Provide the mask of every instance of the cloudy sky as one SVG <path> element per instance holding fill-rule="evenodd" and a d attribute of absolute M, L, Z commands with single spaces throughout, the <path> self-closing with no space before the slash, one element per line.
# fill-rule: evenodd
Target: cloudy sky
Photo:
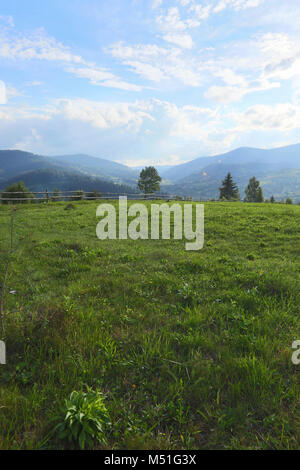
<path fill-rule="evenodd" d="M 218 154 L 240 146 L 273 147 L 300 142 L 300 1 L 294 0 L 28 0 L 0 0 L 0 149 L 13 148 L 48 155 L 75 153 L 85 153 L 133 165 L 150 164 L 175 164 L 201 156 Z"/>

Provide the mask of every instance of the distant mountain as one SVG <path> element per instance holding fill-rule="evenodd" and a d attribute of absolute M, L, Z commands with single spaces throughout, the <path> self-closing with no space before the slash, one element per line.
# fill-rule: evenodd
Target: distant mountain
<path fill-rule="evenodd" d="M 291 146 L 269 150 L 249 148 L 241 148 L 218 156 L 200 158 L 182 165 L 178 165 L 165 174 L 165 182 L 168 177 L 169 184 L 162 187 L 170 192 L 185 196 L 189 195 L 198 199 L 207 199 L 218 198 L 219 194 L 218 189 L 222 181 L 228 172 L 232 172 L 231 173 L 240 190 L 241 197 L 244 198 L 244 192 L 249 180 L 252 176 L 256 176 L 260 180 L 264 193 L 265 197 L 270 197 L 272 194 L 279 199 L 289 196 L 296 200 L 300 200 L 300 173 L 296 170 L 300 170 L 300 144 Z M 173 183 L 169 181 L 173 177 Z"/>
<path fill-rule="evenodd" d="M 44 192 L 47 188 L 50 193 L 55 187 L 63 191 L 75 191 L 81 189 L 85 191 L 90 191 L 97 190 L 104 193 L 122 194 L 123 193 L 132 193 L 136 191 L 133 188 L 125 185 L 116 184 L 112 182 L 104 181 L 98 178 L 89 176 L 78 172 L 77 173 L 72 171 L 53 168 L 51 169 L 44 169 L 29 171 L 19 174 L 15 177 L 0 182 L 0 190 L 4 190 L 4 188 L 17 181 L 23 181 L 30 190 L 36 192 Z"/>
<path fill-rule="evenodd" d="M 218 198 L 220 185 L 227 173 L 231 172 L 234 179 L 239 186 L 241 197 L 244 197 L 244 190 L 250 178 L 255 175 L 261 182 L 265 197 L 269 197 L 273 194 L 277 199 L 289 196 L 296 201 L 300 201 L 300 144 L 267 150 L 254 148 L 241 148 L 222 154 L 211 157 L 201 157 L 187 163 L 175 166 L 157 166 L 158 171 L 163 178 L 162 191 L 183 196 L 191 196 L 196 199 L 207 199 Z M 60 190 L 93 189 L 98 189 L 103 192 L 111 192 L 106 185 L 116 183 L 122 185 L 122 192 L 132 192 L 136 190 L 139 173 L 141 168 L 131 168 L 113 161 L 81 154 L 46 157 L 16 150 L 2 150 L 0 154 L 0 188 L 4 187 L 10 182 L 23 180 L 33 191 L 39 188 L 43 191 L 46 187 L 50 190 L 57 186 Z"/>
<path fill-rule="evenodd" d="M 207 165 L 209 165 L 214 157 L 201 157 L 186 163 L 170 167 L 171 168 L 161 171 L 160 173 L 164 180 L 171 181 L 175 182 L 183 178 L 192 174 L 199 171 Z"/>
<path fill-rule="evenodd" d="M 283 169 L 300 169 L 300 144 L 273 149 L 243 148 L 239 148 L 229 152 L 211 157 L 201 157 L 184 164 L 174 166 L 163 174 L 165 180 L 175 181 L 179 181 L 186 177 L 202 171 L 210 167 L 211 170 L 216 167 L 221 164 L 230 168 L 234 165 L 246 165 L 257 166 L 257 168 L 263 168 L 269 172 L 279 171 Z"/>
<path fill-rule="evenodd" d="M 157 170 L 160 176 L 164 177 L 164 174 L 172 168 L 174 168 L 174 166 L 172 165 L 151 165 L 152 166 L 154 166 Z M 146 166 L 150 166 L 150 165 L 143 165 L 144 166 L 130 167 L 133 169 L 137 172 L 138 176 L 140 174 L 141 170 L 145 168 Z"/>
<path fill-rule="evenodd" d="M 110 180 L 117 182 L 125 182 L 129 184 L 136 184 L 139 173 L 136 169 L 131 168 L 113 161 L 83 154 L 77 154 L 73 155 L 66 155 L 49 157 L 53 164 L 63 165 L 66 168 L 79 170 L 80 172 Z"/>
<path fill-rule="evenodd" d="M 47 168 L 61 168 L 61 166 L 50 159 L 49 158 L 27 152 L 16 150 L 0 150 L 0 182 L 7 179 L 11 178 L 23 172 L 37 170 Z"/>
<path fill-rule="evenodd" d="M 74 173 L 85 174 L 89 176 L 99 177 L 103 180 L 107 180 L 119 183 L 125 183 L 136 187 L 139 172 L 124 165 L 104 159 L 79 154 L 75 155 L 56 156 L 52 157 L 38 155 L 31 153 L 18 150 L 0 150 L 0 182 L 18 175 L 25 172 L 46 169 L 68 170 Z"/>

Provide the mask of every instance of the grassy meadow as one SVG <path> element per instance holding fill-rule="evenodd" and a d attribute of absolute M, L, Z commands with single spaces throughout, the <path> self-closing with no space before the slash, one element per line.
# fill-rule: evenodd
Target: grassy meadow
<path fill-rule="evenodd" d="M 4 304 L 7 365 L 0 365 L 0 449 L 62 449 L 77 448 L 76 444 L 60 439 L 53 430 L 59 421 L 60 409 L 73 391 L 84 391 L 88 387 L 102 392 L 110 420 L 105 430 L 106 444 L 94 443 L 92 449 L 300 449 L 300 418 L 299 397 L 300 367 L 291 363 L 291 344 L 300 337 L 300 207 L 276 204 L 205 203 L 205 243 L 203 251 L 185 252 L 185 241 L 97 240 L 96 235 L 96 208 L 99 202 L 79 201 L 68 211 L 65 202 L 17 206 L 14 227 L 15 249 L 10 265 Z M 0 288 L 2 283 L 10 242 L 10 221 L 12 206 L 1 205 L 0 210 Z"/>

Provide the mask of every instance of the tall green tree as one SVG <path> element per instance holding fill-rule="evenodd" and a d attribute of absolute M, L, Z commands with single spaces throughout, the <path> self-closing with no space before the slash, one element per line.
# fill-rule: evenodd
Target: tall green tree
<path fill-rule="evenodd" d="M 276 202 L 274 196 L 272 195 L 270 199 L 270 203 L 275 203 Z"/>
<path fill-rule="evenodd" d="M 248 185 L 245 191 L 245 202 L 263 202 L 264 200 L 262 188 L 261 189 L 260 182 L 254 177 L 252 177 L 249 181 Z"/>
<path fill-rule="evenodd" d="M 240 198 L 239 190 L 237 186 L 234 182 L 230 172 L 229 172 L 226 177 L 222 182 L 222 186 L 219 188 L 220 194 L 219 199 L 222 200 L 222 199 L 229 200 L 239 200 Z"/>
<path fill-rule="evenodd" d="M 12 204 L 21 203 L 27 203 L 34 202 L 35 197 L 25 185 L 23 181 L 21 181 L 17 183 L 14 183 L 6 188 L 2 194 L 1 195 L 2 202 L 5 204 L 14 203 Z M 6 201 L 6 199 L 10 199 L 10 201 Z"/>
<path fill-rule="evenodd" d="M 155 192 L 160 190 L 160 184 L 161 180 L 162 180 L 157 171 L 155 167 L 150 166 L 145 168 L 141 171 L 138 183 L 138 187 L 145 195 L 147 194 L 151 194 Z"/>

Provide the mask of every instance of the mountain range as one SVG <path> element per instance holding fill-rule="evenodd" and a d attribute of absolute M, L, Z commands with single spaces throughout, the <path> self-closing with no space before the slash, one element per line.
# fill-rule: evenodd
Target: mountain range
<path fill-rule="evenodd" d="M 253 175 L 259 180 L 264 192 L 264 196 L 269 198 L 272 194 L 277 199 L 290 197 L 300 201 L 300 144 L 273 149 L 239 148 L 229 152 L 211 157 L 203 157 L 184 164 L 178 165 L 164 172 L 163 176 L 169 192 L 184 196 L 189 195 L 195 198 L 206 199 L 218 198 L 219 194 L 218 189 L 222 180 L 229 171 L 232 175 L 234 180 L 238 186 L 242 198 L 249 180 Z"/>
<path fill-rule="evenodd" d="M 51 192 L 55 188 L 65 191 L 74 191 L 80 189 L 87 191 L 97 190 L 104 193 L 131 193 L 136 191 L 135 177 L 139 174 L 124 165 L 85 155 L 46 157 L 18 150 L 4 150 L 0 152 L 0 191 L 16 181 L 23 181 L 28 188 L 32 191 L 44 191 L 47 189 Z M 126 184 L 127 180 L 132 185 Z"/>
<path fill-rule="evenodd" d="M 191 197 L 202 200 L 218 198 L 220 185 L 227 173 L 231 173 L 240 190 L 241 198 L 250 178 L 254 175 L 261 183 L 266 198 L 272 195 L 277 199 L 290 197 L 296 201 L 300 201 L 300 144 L 272 149 L 263 149 L 243 147 L 220 155 L 200 157 L 186 163 L 174 166 L 158 166 L 157 168 L 162 178 L 162 190 L 171 194 Z M 35 191 L 52 190 L 56 187 L 62 190 L 76 190 L 81 188 L 87 191 L 94 189 L 104 192 L 131 192 L 136 191 L 140 167 L 134 168 L 109 160 L 82 154 L 55 156 L 43 156 L 17 150 L 1 150 L 0 155 L 0 191 L 13 182 L 23 180 L 30 190 Z"/>

